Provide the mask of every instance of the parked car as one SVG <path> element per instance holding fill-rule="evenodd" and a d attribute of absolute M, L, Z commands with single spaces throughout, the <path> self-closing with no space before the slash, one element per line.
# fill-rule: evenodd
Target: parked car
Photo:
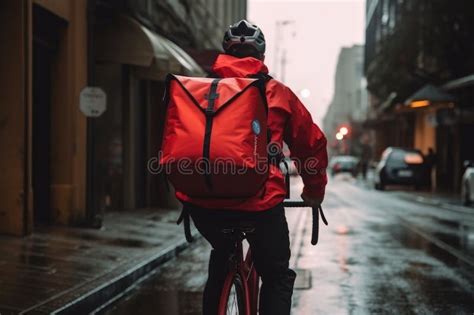
<path fill-rule="evenodd" d="M 465 169 L 466 167 L 462 180 L 462 193 L 463 201 L 464 205 L 468 206 L 472 204 L 474 201 L 474 161 L 465 161 L 464 163 Z"/>
<path fill-rule="evenodd" d="M 374 180 L 375 189 L 380 190 L 384 190 L 386 186 L 391 184 L 402 185 L 414 185 L 416 190 L 428 184 L 428 172 L 423 155 L 419 150 L 396 147 L 388 147 L 383 153 L 380 161 L 375 169 Z"/>
<path fill-rule="evenodd" d="M 329 165 L 330 174 L 333 176 L 339 173 L 349 173 L 353 176 L 355 177 L 357 175 L 359 160 L 358 158 L 353 156 L 348 155 L 346 156 L 336 156 L 331 159 Z"/>

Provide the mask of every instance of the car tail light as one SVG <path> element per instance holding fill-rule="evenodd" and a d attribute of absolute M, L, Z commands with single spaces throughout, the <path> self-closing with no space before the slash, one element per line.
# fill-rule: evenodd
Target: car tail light
<path fill-rule="evenodd" d="M 334 164 L 333 168 L 336 172 L 337 171 L 341 169 L 341 165 L 339 163 L 335 163 L 337 164 Z"/>
<path fill-rule="evenodd" d="M 420 154 L 414 153 L 408 153 L 406 154 L 405 155 L 404 160 L 406 164 L 422 164 L 423 162 L 423 158 Z"/>

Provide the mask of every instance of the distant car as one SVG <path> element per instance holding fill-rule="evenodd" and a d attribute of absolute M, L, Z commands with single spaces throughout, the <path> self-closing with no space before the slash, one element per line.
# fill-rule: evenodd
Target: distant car
<path fill-rule="evenodd" d="M 416 190 L 428 184 L 428 172 L 423 155 L 419 150 L 396 147 L 388 147 L 383 153 L 380 161 L 376 167 L 374 177 L 374 185 L 376 190 L 384 190 L 387 185 L 395 184 L 396 185 L 414 185 Z"/>
<path fill-rule="evenodd" d="M 330 174 L 333 176 L 340 173 L 350 173 L 354 178 L 357 174 L 359 162 L 359 158 L 352 156 L 348 155 L 346 156 L 336 156 L 331 159 L 329 165 Z"/>
<path fill-rule="evenodd" d="M 463 176 L 462 181 L 462 193 L 463 201 L 464 205 L 468 206 L 472 204 L 474 201 L 474 161 L 466 161 L 465 160 L 464 165 L 466 169 Z"/>

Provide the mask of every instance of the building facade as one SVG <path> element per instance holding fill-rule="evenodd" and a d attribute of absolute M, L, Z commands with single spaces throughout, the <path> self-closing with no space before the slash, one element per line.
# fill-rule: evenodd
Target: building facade
<path fill-rule="evenodd" d="M 30 234 L 34 225 L 54 222 L 68 224 L 85 215 L 86 185 L 85 169 L 86 161 L 86 119 L 79 111 L 79 93 L 87 83 L 87 4 L 85 0 L 71 1 L 37 0 L 33 1 L 6 0 L 0 3 L 1 44 L 2 50 L 0 82 L 1 97 L 0 116 L 0 144 L 1 148 L 0 163 L 3 175 L 0 181 L 0 232 L 17 235 Z"/>
<path fill-rule="evenodd" d="M 364 136 L 364 132 L 360 127 L 361 122 L 365 120 L 367 112 L 367 91 L 365 85 L 365 79 L 363 75 L 363 58 L 364 48 L 360 45 L 353 45 L 355 46 L 342 48 L 339 55 L 336 69 L 334 91 L 334 95 L 323 121 L 323 128 L 329 140 L 331 155 L 340 154 L 359 154 L 359 143 Z M 336 136 L 342 126 L 348 128 L 349 133 L 342 138 L 337 139 Z"/>
<path fill-rule="evenodd" d="M 31 233 L 36 226 L 47 224 L 76 225 L 100 225 L 104 211 L 166 206 L 177 204 L 166 187 L 164 176 L 149 174 L 147 162 L 158 154 L 165 111 L 162 101 L 165 75 L 169 72 L 186 75 L 204 76 L 220 48 L 220 41 L 227 23 L 246 17 L 246 1 L 203 1 L 173 1 L 143 0 L 139 1 L 81 0 L 6 0 L 0 2 L 0 44 L 4 53 L 1 59 L 0 88 L 1 93 L 0 108 L 0 165 L 3 175 L 0 181 L 0 234 L 24 235 Z M 99 118 L 87 118 L 79 109 L 81 91 L 88 86 L 101 87 L 107 95 L 107 110 Z"/>
<path fill-rule="evenodd" d="M 164 125 L 165 106 L 162 102 L 165 84 L 164 80 L 167 73 L 172 73 L 196 76 L 205 76 L 209 71 L 214 60 L 221 49 L 221 41 L 227 25 L 246 16 L 246 1 L 159 1 L 155 0 L 133 1 L 111 1 L 104 0 L 96 2 L 94 16 L 94 76 L 95 84 L 104 88 L 114 106 L 106 114 L 95 121 L 92 151 L 93 159 L 90 201 L 91 216 L 98 216 L 110 209 L 131 209 L 143 207 L 178 207 L 171 187 L 167 185 L 164 175 L 151 173 L 148 169 L 148 162 L 157 156 L 161 146 L 161 132 Z"/>
<path fill-rule="evenodd" d="M 474 46 L 471 38 L 474 25 L 474 4 L 470 1 L 459 1 L 452 3 L 443 1 L 383 0 L 368 0 L 366 4 L 366 28 L 365 69 L 369 94 L 369 114 L 365 126 L 373 130 L 375 136 L 374 149 L 377 156 L 388 146 L 400 146 L 420 149 L 425 154 L 430 147 L 437 153 L 437 189 L 459 191 L 463 160 L 472 158 L 474 153 L 465 147 L 466 140 L 472 130 L 473 120 L 462 117 L 468 117 L 474 105 L 465 98 L 473 84 L 448 85 L 455 80 L 465 78 L 474 72 L 474 63 L 472 57 Z"/>

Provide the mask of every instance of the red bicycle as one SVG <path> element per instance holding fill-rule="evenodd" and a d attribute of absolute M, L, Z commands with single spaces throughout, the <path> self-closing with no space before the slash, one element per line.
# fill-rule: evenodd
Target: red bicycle
<path fill-rule="evenodd" d="M 244 253 L 243 241 L 247 234 L 251 233 L 255 230 L 250 226 L 240 226 L 222 230 L 226 237 L 230 237 L 234 243 L 234 250 L 228 261 L 228 273 L 225 279 L 218 307 L 218 315 L 256 315 L 258 307 L 259 283 L 259 277 L 254 266 L 250 248 Z M 328 224 L 321 207 L 317 208 L 312 208 L 313 221 L 312 230 L 312 245 L 316 245 L 318 241 L 319 225 L 319 213 L 325 225 Z M 284 207 L 309 207 L 302 201 L 284 201 Z"/>

